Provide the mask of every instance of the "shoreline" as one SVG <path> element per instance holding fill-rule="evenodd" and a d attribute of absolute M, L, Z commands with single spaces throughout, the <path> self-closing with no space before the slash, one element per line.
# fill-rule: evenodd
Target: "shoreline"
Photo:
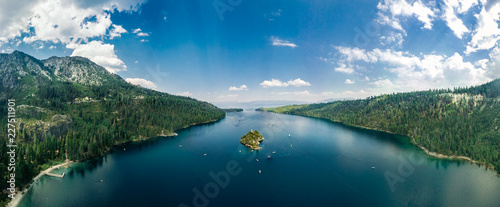
<path fill-rule="evenodd" d="M 17 191 L 15 195 L 15 199 L 11 199 L 7 204 L 6 207 L 17 207 L 24 196 L 31 188 L 32 187 L 32 183 L 53 170 L 57 168 L 66 166 L 66 165 L 78 162 L 85 161 L 92 158 L 88 158 L 83 160 L 73 161 L 66 159 L 65 162 L 57 165 L 52 166 L 45 170 L 40 172 L 38 175 L 31 179 L 30 183 L 29 183 L 24 186 L 28 185 L 30 186 L 22 191 Z M 157 137 L 174 137 L 178 135 L 175 131 L 169 132 L 166 135 L 162 130 L 162 133 L 155 136 L 144 138 L 140 138 L 143 136 L 141 136 L 137 139 L 130 140 L 122 143 L 111 146 L 104 154 L 110 153 L 112 148 L 120 145 L 130 143 L 143 141 L 151 139 Z M 182 130 L 188 128 L 192 126 L 202 125 L 216 122 L 225 118 L 225 116 L 219 119 L 210 120 L 205 122 L 199 123 L 194 123 L 184 127 L 176 130 Z"/>
<path fill-rule="evenodd" d="M 391 134 L 396 135 L 407 137 L 411 139 L 411 143 L 415 146 L 420 149 L 427 155 L 430 157 L 440 159 L 456 160 L 460 161 L 464 161 L 472 164 L 476 164 L 482 166 L 484 166 L 486 169 L 494 171 L 499 178 L 500 176 L 500 169 L 494 169 L 496 168 L 490 166 L 486 163 L 471 159 L 470 157 L 462 156 L 451 155 L 447 155 L 435 152 L 432 152 L 417 143 L 413 137 L 405 135 L 402 135 L 388 131 L 385 130 L 375 129 L 363 126 L 348 124 L 342 122 L 324 118 L 310 116 L 295 114 L 279 113 L 277 114 L 293 115 L 307 117 L 312 118 L 316 118 L 325 120 L 330 121 L 336 123 L 342 124 L 346 126 L 354 127 L 364 129 L 387 133 Z M 266 111 L 264 112 L 269 112 L 276 113 L 278 112 Z"/>
<path fill-rule="evenodd" d="M 420 149 L 427 155 L 430 157 L 438 159 L 444 159 L 462 161 L 468 162 L 472 164 L 476 164 L 482 166 L 486 167 L 484 168 L 494 171 L 500 178 L 500 171 L 495 169 L 494 167 L 490 166 L 486 163 L 478 161 L 466 156 L 448 155 L 442 154 L 437 152 L 433 152 L 422 146 L 416 142 L 414 137 L 399 134 L 384 130 L 375 129 L 367 127 L 355 125 L 347 124 L 337 121 L 329 120 L 331 121 L 349 126 L 365 129 L 383 132 L 395 135 L 407 137 L 411 139 L 411 143 L 415 146 Z"/>
<path fill-rule="evenodd" d="M 47 169 L 43 171 L 42 171 L 30 181 L 30 183 L 22 187 L 24 187 L 27 185 L 29 185 L 29 187 L 21 191 L 17 191 L 15 195 L 15 199 L 11 199 L 11 201 L 7 203 L 6 207 L 17 207 L 21 201 L 24 197 L 24 196 L 31 188 L 33 184 L 32 182 L 39 180 L 40 178 L 55 169 L 74 163 L 73 161 L 67 160 L 65 162 L 57 165 L 52 166 Z"/>

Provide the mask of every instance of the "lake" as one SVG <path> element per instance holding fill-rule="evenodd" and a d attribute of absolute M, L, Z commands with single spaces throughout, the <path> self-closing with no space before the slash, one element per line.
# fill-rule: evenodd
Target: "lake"
<path fill-rule="evenodd" d="M 155 138 L 139 143 L 132 143 L 117 147 L 110 153 L 103 157 L 59 169 L 58 173 L 66 172 L 64 179 L 45 176 L 34 185 L 21 202 L 20 206 L 176 206 L 325 206 L 500 206 L 500 179 L 495 172 L 476 165 L 464 162 L 429 158 L 420 150 L 411 144 L 408 138 L 395 135 L 347 126 L 320 119 L 255 111 L 227 113 L 226 118 L 214 123 L 192 127 L 179 131 L 176 138 Z M 239 143 L 241 137 L 252 129 L 257 130 L 264 136 L 260 151 L 251 151 Z"/>

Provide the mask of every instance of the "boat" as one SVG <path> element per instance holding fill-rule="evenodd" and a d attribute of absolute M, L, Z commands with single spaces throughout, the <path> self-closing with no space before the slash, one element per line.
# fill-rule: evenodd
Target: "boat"
<path fill-rule="evenodd" d="M 259 173 L 261 173 L 261 170 L 259 170 Z"/>
<path fill-rule="evenodd" d="M 271 159 L 271 156 L 269 156 L 266 158 Z"/>
<path fill-rule="evenodd" d="M 274 154 L 277 152 L 275 151 L 271 152 Z"/>
<path fill-rule="evenodd" d="M 372 170 L 375 170 L 375 167 L 373 165 Z"/>
<path fill-rule="evenodd" d="M 204 155 L 205 156 L 207 156 L 206 152 Z"/>
<path fill-rule="evenodd" d="M 256 159 L 257 162 L 259 162 L 259 159 Z"/>
<path fill-rule="evenodd" d="M 291 137 L 291 134 L 289 134 L 289 137 Z"/>
<path fill-rule="evenodd" d="M 182 147 L 182 145 L 179 145 L 179 147 Z"/>

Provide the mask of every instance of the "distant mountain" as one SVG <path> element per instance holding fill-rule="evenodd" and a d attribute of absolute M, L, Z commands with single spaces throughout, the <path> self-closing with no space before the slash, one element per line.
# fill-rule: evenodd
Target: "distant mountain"
<path fill-rule="evenodd" d="M 473 87 L 426 91 L 376 96 L 361 100 L 340 101 L 328 103 L 313 104 L 262 109 L 262 110 L 280 113 L 301 115 L 328 119 L 334 121 L 356 126 L 385 131 L 412 137 L 415 144 L 428 151 L 442 154 L 453 158 L 470 159 L 483 163 L 499 172 L 500 168 L 500 78 L 491 82 L 478 86 Z"/>
<path fill-rule="evenodd" d="M 276 100 L 268 100 L 270 101 L 263 100 L 259 100 L 261 101 L 241 102 L 230 101 L 224 102 L 215 102 L 214 104 L 219 107 L 224 108 L 235 108 L 254 109 L 264 107 L 274 107 L 286 105 L 306 104 L 309 102 L 297 101 Z"/>
<path fill-rule="evenodd" d="M 16 109 L 16 127 L 18 146 L 19 166 L 22 170 L 16 171 L 16 182 L 23 184 L 29 182 L 33 176 L 41 170 L 45 163 L 55 160 L 80 160 L 100 155 L 110 150 L 112 146 L 130 141 L 140 140 L 159 135 L 172 135 L 174 131 L 195 124 L 209 122 L 224 118 L 225 112 L 211 104 L 186 97 L 172 95 L 129 84 L 117 75 L 110 73 L 102 67 L 83 57 L 52 57 L 45 60 L 39 60 L 22 52 L 16 51 L 10 54 L 0 54 L 0 78 L 2 82 L 0 86 L 0 123 L 7 123 L 7 99 L 15 99 Z M 0 150 L 0 172 L 7 172 L 1 163 L 7 163 L 6 150 L 6 136 L 1 136 Z M 7 135 L 6 126 L 0 128 L 0 134 Z M 6 184 L 4 175 L 2 177 L 0 187 Z"/>

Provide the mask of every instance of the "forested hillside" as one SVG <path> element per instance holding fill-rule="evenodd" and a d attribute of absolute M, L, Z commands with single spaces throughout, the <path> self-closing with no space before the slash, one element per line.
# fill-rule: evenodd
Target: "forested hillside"
<path fill-rule="evenodd" d="M 280 113 L 301 115 L 322 118 L 351 125 L 386 131 L 414 138 L 416 144 L 424 147 L 430 151 L 450 156 L 465 156 L 493 167 L 498 171 L 500 167 L 500 79 L 482 85 L 473 87 L 403 93 L 377 96 L 361 100 L 341 101 L 317 104 L 286 106 L 261 110 Z"/>
<path fill-rule="evenodd" d="M 211 104 L 186 97 L 176 96 L 132 85 L 85 58 L 79 57 L 52 57 L 46 60 L 38 60 L 24 53 L 16 51 L 11 54 L 0 54 L 0 78 L 3 82 L 0 86 L 0 116 L 2 140 L 0 144 L 0 189 L 6 189 L 7 155 L 6 151 L 7 117 L 7 99 L 15 99 L 16 108 L 16 133 L 17 149 L 16 177 L 17 187 L 27 183 L 41 170 L 46 168 L 53 162 L 67 159 L 80 160 L 100 155 L 108 151 L 112 146 L 130 141 L 171 134 L 176 130 L 195 124 L 218 120 L 225 116 L 225 112 Z"/>

